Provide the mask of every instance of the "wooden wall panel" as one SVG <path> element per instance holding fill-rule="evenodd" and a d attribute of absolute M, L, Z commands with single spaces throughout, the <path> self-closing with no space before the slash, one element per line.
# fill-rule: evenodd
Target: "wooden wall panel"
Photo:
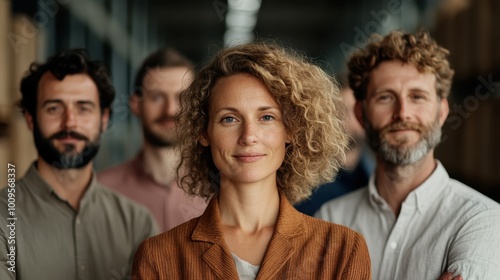
<path fill-rule="evenodd" d="M 6 39 L 10 30 L 10 26 L 11 20 L 10 15 L 11 5 L 10 1 L 1 1 L 0 2 L 0 38 L 5 38 L 0 41 L 0 66 L 0 91 L 0 125 L 2 130 L 0 134 L 0 188 L 7 186 L 7 163 L 9 162 L 8 135 L 6 130 L 9 123 L 9 119 L 11 107 L 11 100 L 9 92 L 10 90 L 10 83 L 11 79 L 9 66 L 11 66 L 8 40 L 4 40 Z"/>
<path fill-rule="evenodd" d="M 22 78 L 28 69 L 31 63 L 37 59 L 38 39 L 39 33 L 33 25 L 29 26 L 31 24 L 29 20 L 26 16 L 13 16 L 12 27 L 13 33 L 22 36 L 26 39 L 18 47 L 14 52 L 11 68 L 13 76 L 12 79 L 13 83 L 11 87 L 12 99 L 16 101 L 20 99 L 19 85 Z M 16 107 L 11 114 L 9 135 L 10 141 L 9 145 L 10 155 L 10 161 L 16 164 L 18 174 L 23 175 L 29 166 L 36 157 L 36 149 L 33 142 L 32 132 L 28 129 L 23 116 Z M 32 33 L 28 33 L 27 30 L 35 31 Z"/>
<path fill-rule="evenodd" d="M 462 123 L 458 128 L 452 129 L 449 125 L 445 125 L 444 131 L 448 138 L 442 146 L 437 149 L 436 154 L 448 170 L 450 174 L 492 197 L 500 202 L 500 118 L 500 63 L 500 33 L 497 28 L 500 24 L 500 1 L 492 0 L 442 0 L 443 5 L 432 33 L 438 42 L 450 50 L 450 61 L 456 72 L 453 91 L 454 101 L 450 101 L 450 107 L 457 105 L 464 107 L 466 102 L 470 102 L 469 107 L 473 110 L 466 110 L 467 117 L 461 117 Z M 483 80 L 491 80 L 494 84 L 487 88 L 478 78 L 483 76 Z M 480 87 L 480 96 L 475 90 Z M 477 101 L 477 108 L 471 105 Z"/>

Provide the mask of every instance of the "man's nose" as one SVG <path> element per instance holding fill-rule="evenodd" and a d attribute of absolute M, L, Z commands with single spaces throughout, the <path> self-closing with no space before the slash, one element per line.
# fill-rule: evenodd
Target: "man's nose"
<path fill-rule="evenodd" d="M 402 99 L 400 99 L 396 102 L 394 110 L 393 119 L 397 120 L 401 120 L 403 121 L 409 119 L 410 115 L 409 107 L 408 102 Z"/>
<path fill-rule="evenodd" d="M 76 124 L 76 113 L 74 108 L 68 108 L 70 107 L 66 108 L 63 117 L 64 115 L 63 125 L 63 129 L 69 129 L 67 130 L 74 128 Z"/>
<path fill-rule="evenodd" d="M 179 109 L 179 101 L 175 98 L 168 98 L 165 103 L 164 106 L 164 113 L 169 116 L 173 116 L 176 115 Z"/>

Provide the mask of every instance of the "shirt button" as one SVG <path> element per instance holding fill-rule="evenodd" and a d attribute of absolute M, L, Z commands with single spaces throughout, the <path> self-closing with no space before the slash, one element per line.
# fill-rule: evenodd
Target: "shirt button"
<path fill-rule="evenodd" d="M 79 225 L 80 223 L 80 219 L 78 217 L 76 220 L 76 224 Z"/>
<path fill-rule="evenodd" d="M 397 247 L 397 243 L 395 242 L 391 242 L 390 245 L 392 249 L 396 249 Z"/>
<path fill-rule="evenodd" d="M 85 271 L 86 267 L 83 265 L 81 265 L 81 270 L 84 271 Z"/>

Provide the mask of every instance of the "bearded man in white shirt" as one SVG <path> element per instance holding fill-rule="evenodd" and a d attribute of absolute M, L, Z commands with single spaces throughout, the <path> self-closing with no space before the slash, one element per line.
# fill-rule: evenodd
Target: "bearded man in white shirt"
<path fill-rule="evenodd" d="M 358 121 L 364 126 L 370 146 L 375 151 L 377 165 L 367 187 L 328 202 L 316 213 L 316 217 L 351 227 L 364 235 L 368 245 L 372 262 L 373 279 L 499 279 L 500 271 L 500 204 L 459 182 L 450 178 L 441 163 L 434 158 L 434 150 L 441 140 L 441 128 L 449 113 L 448 97 L 454 72 L 450 67 L 447 57 L 449 52 L 440 46 L 424 31 L 409 35 L 395 30 L 384 37 L 374 36 L 366 47 L 353 53 L 348 63 L 349 71 L 349 83 L 357 99 L 355 110 Z"/>

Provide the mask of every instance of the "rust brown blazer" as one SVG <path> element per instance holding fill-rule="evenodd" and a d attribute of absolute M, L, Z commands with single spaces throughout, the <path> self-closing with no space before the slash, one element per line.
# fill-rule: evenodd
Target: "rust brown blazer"
<path fill-rule="evenodd" d="M 367 246 L 362 236 L 349 228 L 310 217 L 298 212 L 281 193 L 279 213 L 274 233 L 269 244 L 256 279 L 371 279 L 371 267 Z M 136 254 L 133 266 L 132 279 L 136 280 L 165 279 L 238 279 L 237 270 L 229 249 L 224 240 L 219 212 L 218 200 L 216 196 L 210 202 L 204 214 L 198 218 L 193 219 L 171 230 L 146 240 L 142 243 Z"/>

